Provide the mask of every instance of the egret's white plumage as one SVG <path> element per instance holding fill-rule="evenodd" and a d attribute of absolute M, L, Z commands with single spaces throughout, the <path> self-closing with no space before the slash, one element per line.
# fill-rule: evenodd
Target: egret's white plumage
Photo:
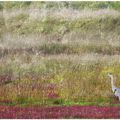
<path fill-rule="evenodd" d="M 109 77 L 111 81 L 112 91 L 114 92 L 115 96 L 119 98 L 119 102 L 120 100 L 120 88 L 116 87 L 114 84 L 114 79 L 112 74 L 110 73 L 108 73 L 108 77 Z"/>

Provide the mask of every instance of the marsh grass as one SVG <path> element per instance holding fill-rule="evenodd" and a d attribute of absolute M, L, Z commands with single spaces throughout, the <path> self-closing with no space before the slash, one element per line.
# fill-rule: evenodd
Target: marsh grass
<path fill-rule="evenodd" d="M 119 35 L 120 29 L 119 31 L 120 20 L 118 11 L 110 10 L 106 10 L 90 11 L 84 10 L 80 12 L 79 10 L 72 10 L 64 8 L 64 9 L 54 12 L 53 6 L 50 4 L 46 6 L 51 10 L 48 13 L 48 9 L 44 10 L 37 10 L 30 14 L 30 9 L 21 9 L 29 6 L 36 7 L 30 3 L 32 2 L 22 4 L 24 3 L 13 3 L 9 4 L 5 3 L 5 8 L 3 11 L 3 15 L 0 19 L 0 27 L 7 30 L 2 33 L 2 37 L 0 38 L 0 84 L 0 91 L 1 101 L 6 99 L 14 101 L 10 105 L 19 105 L 23 106 L 30 105 L 42 105 L 46 106 L 59 105 L 108 105 L 112 104 L 112 100 L 111 95 L 112 95 L 111 86 L 110 82 L 107 77 L 108 72 L 112 72 L 116 78 L 115 84 L 118 86 L 120 85 L 119 81 L 120 77 L 119 70 L 120 72 L 120 56 Z M 37 8 L 41 8 L 44 3 L 41 2 Z M 70 16 L 65 17 L 65 13 L 71 13 Z M 15 11 L 15 8 L 21 8 L 17 11 Z M 105 12 L 103 16 L 101 16 L 101 12 Z M 1 83 L 3 82 L 5 78 L 8 81 Z M 7 78 L 1 76 L 11 76 Z M 38 13 L 42 11 L 40 16 Z M 11 10 L 8 13 L 7 9 Z M 37 15 L 38 19 L 35 19 Z M 34 12 L 36 13 L 34 17 Z M 79 16 L 76 18 L 77 14 Z M 69 20 L 68 18 L 73 18 Z M 32 14 L 33 16 L 31 20 Z"/>
<path fill-rule="evenodd" d="M 19 77 L 15 79 L 15 82 L 13 79 L 13 82 L 5 84 L 1 88 L 1 94 L 5 99 L 7 95 L 7 98 L 12 99 L 19 102 L 17 104 L 21 103 L 26 104 L 30 102 L 34 103 L 30 100 L 26 100 L 31 96 L 32 100 L 34 101 L 36 99 L 40 100 L 50 99 L 46 97 L 47 92 L 46 89 L 46 84 L 56 84 L 57 88 L 56 87 L 56 92 L 59 96 L 61 98 L 65 100 L 76 101 L 76 105 L 78 100 L 82 98 L 87 102 L 88 101 L 97 101 L 97 103 L 101 103 L 102 99 L 107 98 L 108 98 L 111 93 L 111 85 L 106 75 L 109 72 L 113 72 L 117 77 L 117 79 L 119 79 L 119 67 L 120 65 L 118 63 L 106 64 L 106 62 L 101 61 L 103 62 L 91 63 L 88 62 L 83 64 L 82 63 L 76 64 L 75 60 L 70 59 L 73 61 L 68 60 L 68 62 L 63 60 L 50 58 L 51 59 L 44 58 L 43 62 L 41 64 L 39 63 L 36 65 L 29 65 L 32 67 L 28 67 L 28 70 L 26 69 L 27 67 L 25 66 L 21 68 L 23 69 L 21 72 L 20 79 Z M 14 67 L 11 67 L 13 72 L 17 71 Z M 54 99 L 52 102 L 51 100 L 50 104 L 57 104 L 57 102 L 54 103 Z M 117 80 L 116 83 L 118 87 L 119 85 L 119 81 Z M 14 77 L 19 75 L 16 73 L 17 74 L 14 73 Z M 7 74 L 7 70 L 3 72 Z M 20 91 L 20 99 L 18 96 Z M 100 100 L 94 100 L 98 98 Z M 20 65 L 19 67 L 18 71 L 20 69 Z M 12 66 L 12 63 L 8 63 L 11 64 Z M 18 88 L 19 85 L 19 90 Z M 104 104 L 104 99 L 103 102 Z M 47 105 L 47 100 L 46 103 Z"/>

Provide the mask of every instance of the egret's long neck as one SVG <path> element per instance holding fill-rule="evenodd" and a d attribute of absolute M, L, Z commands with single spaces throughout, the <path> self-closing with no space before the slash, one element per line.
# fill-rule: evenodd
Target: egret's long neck
<path fill-rule="evenodd" d="M 112 75 L 110 78 L 111 80 L 111 84 L 113 88 L 114 85 L 114 80 Z"/>

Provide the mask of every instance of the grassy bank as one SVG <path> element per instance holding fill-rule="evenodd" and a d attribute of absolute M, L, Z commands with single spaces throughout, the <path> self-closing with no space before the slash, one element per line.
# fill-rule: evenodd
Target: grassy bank
<path fill-rule="evenodd" d="M 97 30 L 99 34 L 104 32 L 104 34 L 109 32 L 113 34 L 114 33 L 119 34 L 120 30 L 119 32 L 119 16 L 114 18 L 109 16 L 104 18 L 91 18 L 79 19 L 71 21 L 64 20 L 60 19 L 48 18 L 50 17 L 45 18 L 42 20 L 28 20 L 29 16 L 22 14 L 19 15 L 11 18 L 7 20 L 8 27 L 8 31 L 15 33 L 21 34 L 25 34 L 38 33 L 49 34 L 54 33 L 58 34 L 63 35 L 70 32 L 74 31 L 75 32 L 87 32 L 96 33 Z"/>

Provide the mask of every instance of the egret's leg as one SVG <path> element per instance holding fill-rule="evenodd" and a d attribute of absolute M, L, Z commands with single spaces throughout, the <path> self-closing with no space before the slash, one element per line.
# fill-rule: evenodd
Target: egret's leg
<path fill-rule="evenodd" d="M 119 99 L 120 102 L 120 97 L 118 97 Z"/>

